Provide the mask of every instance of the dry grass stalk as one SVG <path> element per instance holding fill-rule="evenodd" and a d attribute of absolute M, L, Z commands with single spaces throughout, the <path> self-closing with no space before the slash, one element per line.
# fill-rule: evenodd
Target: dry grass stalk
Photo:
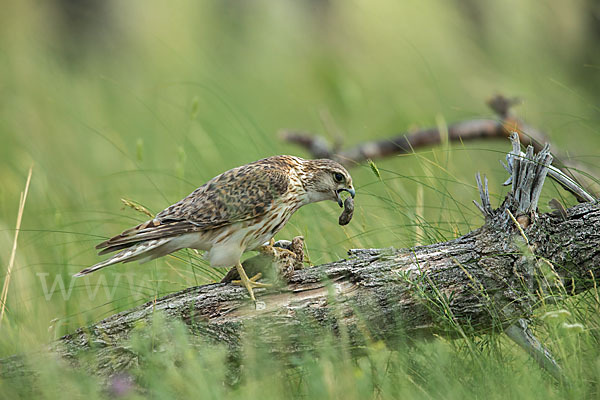
<path fill-rule="evenodd" d="M 150 217 L 150 218 L 154 218 L 154 215 L 146 208 L 140 204 L 135 202 L 134 201 L 123 198 L 121 198 L 121 202 L 126 206 L 131 208 Z"/>
<path fill-rule="evenodd" d="M 420 184 L 417 188 L 416 198 L 415 213 L 415 246 L 421 245 L 424 237 L 424 232 L 422 224 L 424 223 L 424 197 L 423 186 Z"/>
<path fill-rule="evenodd" d="M 18 212 L 14 239 L 12 249 L 5 279 L 0 298 L 0 328 L 2 323 L 5 311 L 6 304 L 11 277 L 11 275 L 15 260 L 17 247 L 17 242 L 20 230 L 20 228 L 26 200 L 32 175 L 33 166 L 31 166 L 29 170 L 24 192 L 21 192 Z"/>

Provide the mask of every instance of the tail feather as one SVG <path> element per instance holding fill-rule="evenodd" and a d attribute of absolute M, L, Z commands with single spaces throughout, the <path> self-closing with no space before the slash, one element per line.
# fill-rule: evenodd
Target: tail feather
<path fill-rule="evenodd" d="M 125 249 L 130 248 L 136 244 L 135 241 L 134 243 L 130 243 L 118 245 L 102 249 L 102 250 L 98 252 L 98 256 L 103 255 L 110 253 L 111 253 Z"/>
<path fill-rule="evenodd" d="M 97 245 L 96 249 L 102 249 L 99 254 L 104 254 L 133 246 L 139 243 L 172 236 L 177 236 L 186 233 L 198 230 L 198 227 L 186 221 L 162 222 L 154 219 L 129 229 Z"/>
<path fill-rule="evenodd" d="M 124 263 L 142 259 L 142 260 L 147 261 L 160 256 L 168 254 L 177 249 L 167 245 L 174 237 L 168 237 L 166 238 L 156 239 L 140 242 L 129 247 L 121 251 L 110 258 L 104 261 L 84 269 L 73 276 L 76 277 L 80 277 L 86 275 L 103 268 L 114 264 L 123 262 Z"/>

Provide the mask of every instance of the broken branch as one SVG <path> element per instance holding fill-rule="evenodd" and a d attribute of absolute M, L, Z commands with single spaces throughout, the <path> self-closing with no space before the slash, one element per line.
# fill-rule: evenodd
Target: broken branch
<path fill-rule="evenodd" d="M 345 150 L 335 150 L 324 137 L 310 133 L 291 130 L 283 130 L 280 134 L 283 140 L 296 144 L 306 149 L 314 158 L 328 158 L 333 159 L 349 167 L 365 161 L 388 157 L 394 155 L 410 153 L 419 148 L 437 145 L 442 142 L 442 135 L 438 128 L 428 128 L 400 134 L 389 138 L 365 142 Z M 508 99 L 500 94 L 491 98 L 487 103 L 500 119 L 476 119 L 463 121 L 448 125 L 447 130 L 447 137 L 449 141 L 463 142 L 481 139 L 505 139 L 513 132 L 517 132 L 521 143 L 525 146 L 532 146 L 536 153 L 541 151 L 544 143 L 548 142 L 546 134 L 528 125 L 512 113 L 511 107 L 519 102 L 515 99 Z M 596 198 L 600 187 L 598 182 L 590 177 L 594 175 L 584 166 L 564 155 L 554 152 L 554 165 L 549 172 L 550 176 L 576 197 L 579 202 L 586 202 Z"/>

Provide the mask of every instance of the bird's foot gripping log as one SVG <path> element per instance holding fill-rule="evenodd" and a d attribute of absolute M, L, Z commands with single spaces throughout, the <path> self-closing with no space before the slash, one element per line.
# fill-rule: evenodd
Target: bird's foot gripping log
<path fill-rule="evenodd" d="M 253 278 L 249 278 L 245 272 L 244 267 L 239 262 L 236 266 L 236 269 L 241 279 L 232 281 L 232 283 L 242 286 L 246 288 L 249 294 L 252 301 L 256 302 L 256 299 L 254 295 L 253 288 L 267 288 L 271 286 L 270 284 L 261 283 L 256 281 L 262 277 L 262 273 L 256 274 Z"/>
<path fill-rule="evenodd" d="M 302 268 L 304 260 L 304 237 L 298 236 L 291 241 L 285 240 L 280 240 L 271 244 L 262 246 L 259 250 L 259 254 L 244 261 L 242 267 L 250 276 L 254 276 L 249 280 L 254 281 L 256 276 L 263 277 L 276 287 L 286 284 L 294 271 Z M 227 274 L 221 281 L 221 283 L 233 283 L 237 284 L 240 279 L 240 273 L 238 268 L 231 268 Z M 272 287 L 270 285 L 260 287 Z"/>

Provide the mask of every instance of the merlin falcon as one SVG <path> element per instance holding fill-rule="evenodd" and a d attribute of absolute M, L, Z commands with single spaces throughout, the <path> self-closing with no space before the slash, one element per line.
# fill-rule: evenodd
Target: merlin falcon
<path fill-rule="evenodd" d="M 112 257 L 79 272 L 74 276 L 83 276 L 113 264 L 135 261 L 145 262 L 171 253 L 184 248 L 189 248 L 207 251 L 205 255 L 212 267 L 236 267 L 241 281 L 255 302 L 253 287 L 266 287 L 247 276 L 240 262 L 240 258 L 245 251 L 254 250 L 268 242 L 283 228 L 294 212 L 304 205 L 325 200 L 334 200 L 342 207 L 341 192 L 345 191 L 355 196 L 352 179 L 347 170 L 337 162 L 328 159 L 308 160 L 293 156 L 282 155 L 267 158 L 229 170 L 213 178 L 183 199 L 160 212 L 152 219 L 127 230 L 96 246 L 100 250 L 99 255 L 116 252 Z"/>

